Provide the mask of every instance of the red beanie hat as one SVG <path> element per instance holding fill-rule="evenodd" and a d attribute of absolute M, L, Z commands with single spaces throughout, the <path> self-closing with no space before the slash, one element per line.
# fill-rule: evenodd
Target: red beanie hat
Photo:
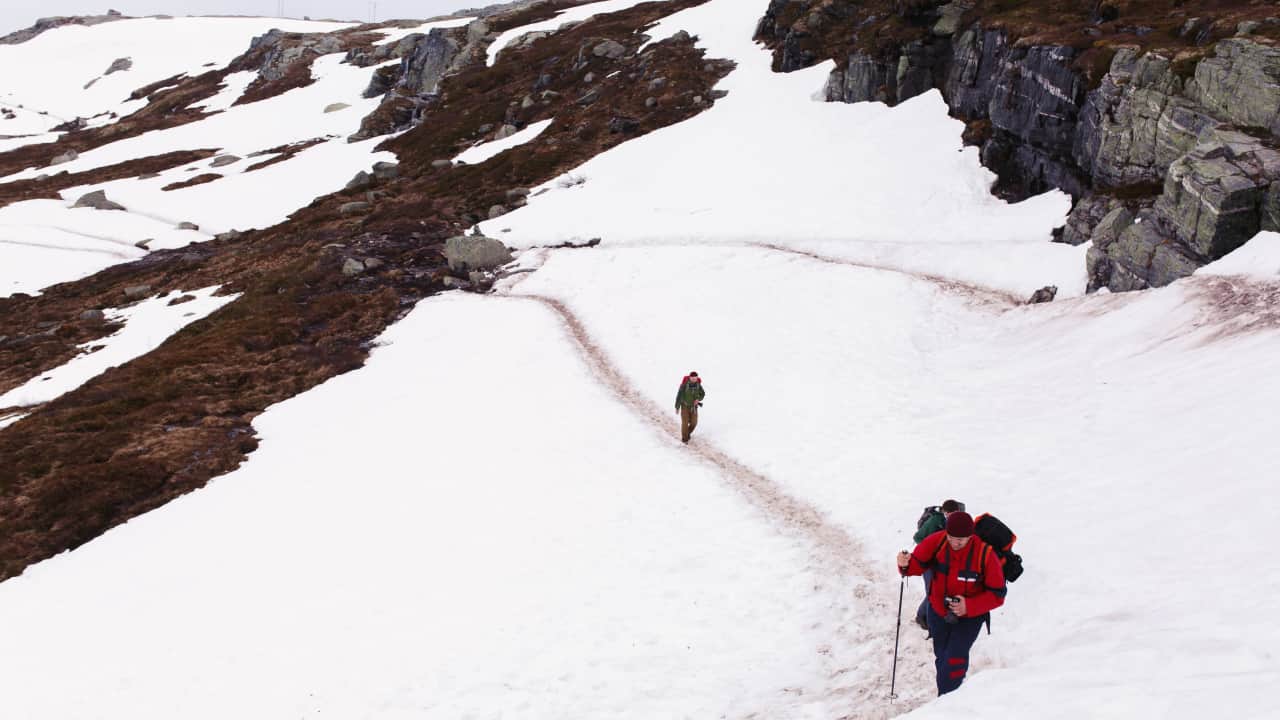
<path fill-rule="evenodd" d="M 951 513 L 947 518 L 945 528 L 947 534 L 953 537 L 968 537 L 974 534 L 975 530 L 975 525 L 973 519 L 967 512 L 961 511 Z"/>

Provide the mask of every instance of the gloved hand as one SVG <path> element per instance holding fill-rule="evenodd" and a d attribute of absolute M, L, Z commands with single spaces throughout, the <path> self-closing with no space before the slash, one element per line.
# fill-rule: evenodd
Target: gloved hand
<path fill-rule="evenodd" d="M 700 407 L 704 404 L 703 403 L 702 401 L 698 401 L 697 404 L 698 407 Z"/>

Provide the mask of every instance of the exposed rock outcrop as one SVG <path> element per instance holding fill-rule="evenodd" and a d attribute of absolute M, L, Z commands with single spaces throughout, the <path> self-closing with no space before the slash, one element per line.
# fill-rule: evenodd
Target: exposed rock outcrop
<path fill-rule="evenodd" d="M 1065 6 L 1047 7 L 1041 25 L 1005 21 L 1005 6 L 978 2 L 853 3 L 840 0 L 772 0 L 757 35 L 775 46 L 775 67 L 786 72 L 832 56 L 837 62 L 825 90 L 828 101 L 897 103 L 932 89 L 940 90 L 953 115 L 968 122 L 964 141 L 981 146 L 981 162 L 999 175 L 993 192 L 1014 201 L 1055 188 L 1071 193 L 1076 205 L 1055 239 L 1074 244 L 1094 241 L 1087 258 L 1091 289 L 1127 290 L 1166 284 L 1231 251 L 1261 230 L 1280 224 L 1280 49 L 1276 37 L 1251 34 L 1272 26 L 1265 22 L 1237 22 L 1242 14 L 1266 12 L 1246 3 L 1211 10 L 1235 14 L 1221 20 L 1205 16 L 1129 25 L 1118 15 L 1131 10 L 1098 3 L 1086 17 Z M 1161 48 L 1144 44 L 1161 22 L 1174 41 Z M 1119 38 L 1112 44 L 1077 40 L 1104 36 Z M 1190 1 L 1172 15 L 1197 12 Z"/>
<path fill-rule="evenodd" d="M 91 208 L 101 210 L 125 210 L 124 206 L 109 200 L 103 190 L 98 190 L 86 194 L 80 197 L 72 207 L 75 208 Z"/>
<path fill-rule="evenodd" d="M 462 273 L 478 270 L 489 270 L 504 265 L 514 259 L 511 251 L 498 240 L 479 235 L 450 237 L 446 242 L 443 253 L 452 271 Z"/>
<path fill-rule="evenodd" d="M 0 38 L 0 44 L 19 44 L 31 39 L 49 30 L 69 25 L 91 26 L 123 19 L 126 17 L 114 10 L 110 10 L 107 14 L 94 16 L 62 16 L 41 18 L 31 27 L 11 33 Z"/>

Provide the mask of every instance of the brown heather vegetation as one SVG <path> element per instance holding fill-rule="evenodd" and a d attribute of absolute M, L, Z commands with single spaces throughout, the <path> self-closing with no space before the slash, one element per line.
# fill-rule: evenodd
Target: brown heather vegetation
<path fill-rule="evenodd" d="M 634 31 L 661 17 L 706 0 L 670 0 L 595 19 L 521 49 L 504 52 L 495 68 L 475 67 L 444 82 L 440 99 L 428 108 L 422 126 L 384 144 L 401 156 L 401 179 L 374 186 L 379 199 L 370 215 L 342 217 L 336 209 L 356 195 L 339 193 L 316 200 L 285 223 L 266 230 L 152 254 L 85 279 L 48 288 L 40 296 L 0 299 L 0 388 L 1 392 L 72 356 L 78 343 L 106 334 L 101 326 L 75 320 L 84 309 L 120 306 L 125 286 L 148 284 L 157 292 L 219 285 L 242 296 L 214 314 L 185 328 L 152 353 L 108 372 L 0 432 L 0 580 L 17 574 L 30 564 L 90 540 L 106 530 L 237 467 L 256 446 L 251 422 L 263 409 L 363 364 L 372 340 L 422 298 L 441 290 L 447 271 L 441 252 L 443 241 L 506 200 L 506 190 L 543 183 L 624 140 L 688 118 L 707 108 L 710 88 L 732 65 L 708 59 L 686 38 L 668 40 L 617 61 L 592 56 L 589 49 L 608 37 L 635 50 L 641 39 Z M 557 120 L 536 140 L 480 164 L 433 170 L 431 164 L 483 139 L 480 126 L 505 122 L 521 125 L 551 116 Z M 348 278 L 339 269 L 347 258 L 382 260 L 380 269 Z M 33 339 L 37 322 L 63 323 L 47 338 Z M 581 76 L 595 72 L 597 95 L 591 100 Z M 650 79 L 667 78 L 665 89 L 649 91 Z M 531 109 L 520 109 L 525 94 L 539 98 Z M 587 67 L 572 69 L 584 47 Z M 650 95 L 660 100 L 655 109 L 644 105 Z M 544 73 L 553 80 L 533 89 Z"/>

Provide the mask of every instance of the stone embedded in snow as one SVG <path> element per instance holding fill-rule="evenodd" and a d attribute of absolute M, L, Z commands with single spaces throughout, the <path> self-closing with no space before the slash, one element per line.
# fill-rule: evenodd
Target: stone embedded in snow
<path fill-rule="evenodd" d="M 177 225 L 177 229 L 184 230 L 199 231 L 199 225 L 188 221 L 184 221 Z"/>
<path fill-rule="evenodd" d="M 504 205 L 496 204 L 491 206 L 488 212 L 489 219 L 494 219 L 507 213 L 509 211 Z"/>
<path fill-rule="evenodd" d="M 133 67 L 132 59 L 128 57 L 115 59 L 103 75 L 109 75 L 117 72 L 128 71 Z"/>
<path fill-rule="evenodd" d="M 346 103 L 338 102 L 329 105 L 325 107 L 323 112 L 327 114 L 330 113 L 339 111 L 350 108 L 350 104 Z"/>
<path fill-rule="evenodd" d="M 104 190 L 98 190 L 81 196 L 72 207 L 75 208 L 90 208 L 102 210 L 118 210 L 122 211 L 127 208 L 107 199 Z"/>
<path fill-rule="evenodd" d="M 215 158 L 210 164 L 210 166 L 215 168 L 230 165 L 240 161 L 242 159 L 238 156 L 230 154 L 226 154 Z"/>
<path fill-rule="evenodd" d="M 1028 301 L 1028 304 L 1036 304 L 1050 302 L 1055 298 L 1058 290 L 1057 286 L 1045 286 L 1035 291 Z"/>
<path fill-rule="evenodd" d="M 149 247 L 152 242 L 154 242 L 154 238 L 145 238 L 147 239 L 140 240 L 134 243 L 135 247 L 145 250 L 149 250 Z"/>
<path fill-rule="evenodd" d="M 501 140 L 516 134 L 520 130 L 514 125 L 508 124 L 504 124 L 497 132 L 494 137 L 495 140 Z"/>
<path fill-rule="evenodd" d="M 456 236 L 448 239 L 445 244 L 444 254 L 451 270 L 458 272 L 465 272 L 495 268 L 512 261 L 513 256 L 510 250 L 500 241 L 480 235 Z"/>

